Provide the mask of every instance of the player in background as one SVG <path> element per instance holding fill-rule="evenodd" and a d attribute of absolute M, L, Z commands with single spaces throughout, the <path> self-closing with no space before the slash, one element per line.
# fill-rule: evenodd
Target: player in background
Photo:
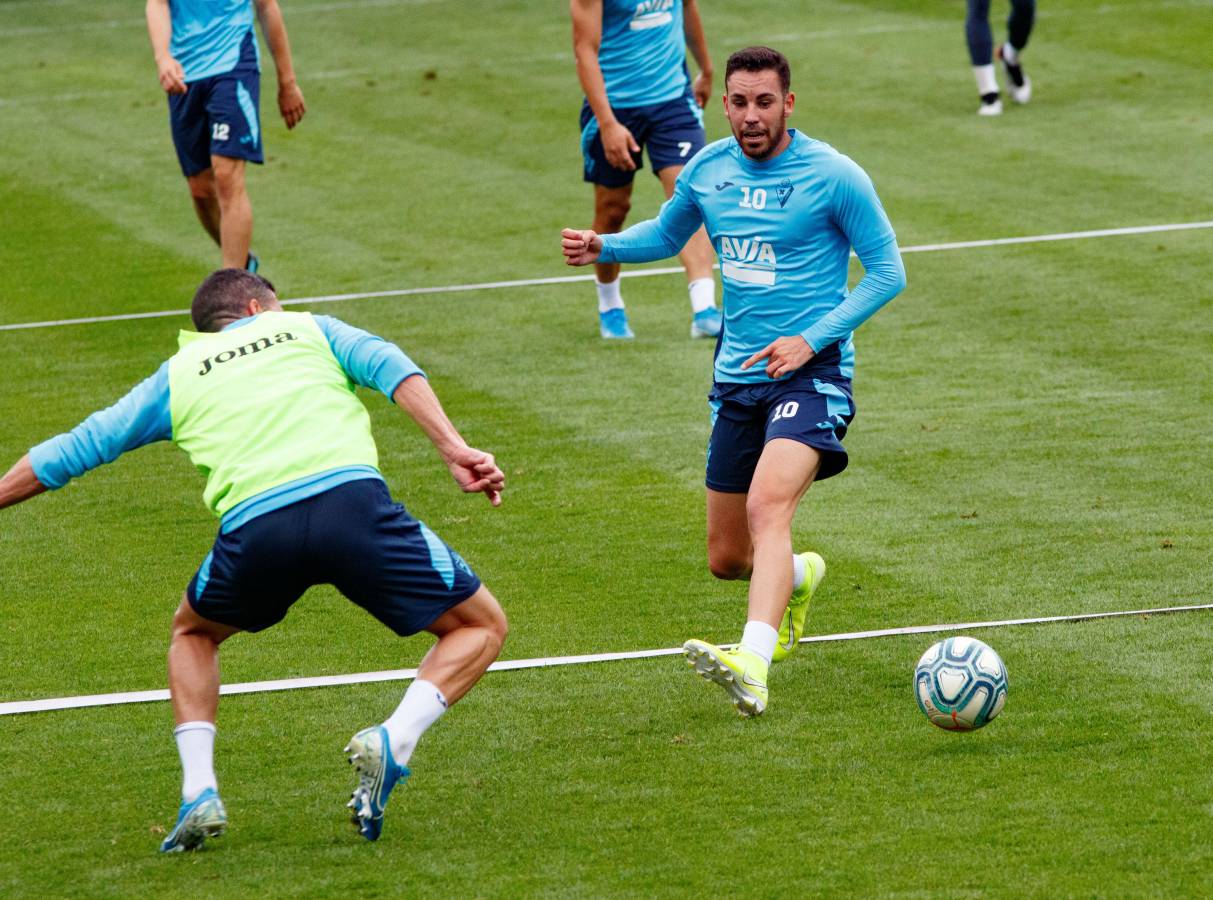
<path fill-rule="evenodd" d="M 701 109 L 711 96 L 713 71 L 696 0 L 570 0 L 576 68 L 585 96 L 581 116 L 584 180 L 594 185 L 594 230 L 600 234 L 620 231 L 629 212 L 635 171 L 643 166 L 641 149 L 647 149 L 650 164 L 669 198 L 681 169 L 706 143 Z M 687 275 L 692 312 L 691 337 L 718 337 L 722 320 L 715 303 L 712 248 L 702 229 L 690 237 L 679 254 Z M 605 339 L 632 339 L 620 288 L 618 262 L 596 265 L 600 334 Z M 687 46 L 701 69 L 692 83 L 686 65 Z"/>
<path fill-rule="evenodd" d="M 223 269 L 206 278 L 193 299 L 192 316 L 197 332 L 181 331 L 178 352 L 117 403 L 29 451 L 0 481 L 0 508 L 26 500 L 150 442 L 171 439 L 207 477 L 203 499 L 221 521 L 214 547 L 189 583 L 173 620 L 168 666 L 176 739 L 183 768 L 182 800 L 177 823 L 159 848 L 166 852 L 194 849 L 226 828 L 227 816 L 218 792 L 213 760 L 219 690 L 218 645 L 238 631 L 257 632 L 278 623 L 310 585 L 330 583 L 402 637 L 425 629 L 437 637 L 396 710 L 382 724 L 356 732 L 346 749 L 358 775 L 349 808 L 362 836 L 375 841 L 381 833 L 384 806 L 394 786 L 411 775 L 406 764 L 423 732 L 472 687 L 500 651 L 508 627 L 501 607 L 460 556 L 392 499 L 377 466 L 378 455 L 366 409 L 355 393 L 355 384 L 376 388 L 411 416 L 430 440 L 463 492 L 482 492 L 498 507 L 505 477 L 490 454 L 469 447 L 447 417 L 422 371 L 396 346 L 334 318 L 282 311 L 270 282 L 241 269 Z"/>
<path fill-rule="evenodd" d="M 708 565 L 716 578 L 749 580 L 747 621 L 739 645 L 730 651 L 696 639 L 683 647 L 696 672 L 724 687 L 743 716 L 761 715 L 768 702 L 768 666 L 797 648 L 812 594 L 825 574 L 825 563 L 816 552 L 793 554 L 790 522 L 809 485 L 842 472 L 848 461 L 841 441 L 855 413 L 851 389 L 854 361 L 851 333 L 905 287 L 905 276 L 894 232 L 868 177 L 857 164 L 828 145 L 785 126 L 795 104 L 787 59 L 768 47 L 751 47 L 734 53 L 726 64 L 724 105 L 733 136 L 710 144 L 687 165 L 658 217 L 611 236 L 566 228 L 561 245 L 570 266 L 607 261 L 642 262 L 670 256 L 703 224 L 720 256 L 725 324 L 714 363 L 714 385 L 709 397 L 713 423 L 706 469 Z M 854 289 L 847 291 L 849 253 L 853 247 L 866 272 Z"/>
<path fill-rule="evenodd" d="M 257 270 L 260 261 L 250 250 L 254 218 L 245 183 L 245 164 L 264 162 L 259 115 L 260 75 L 259 52 L 253 26 L 254 8 L 277 69 L 279 110 L 289 130 L 294 128 L 306 113 L 304 99 L 295 77 L 287 33 L 277 0 L 146 0 L 146 18 L 161 87 L 167 92 L 173 141 L 200 223 L 220 247 L 223 267 Z"/>
<path fill-rule="evenodd" d="M 1035 0 L 1011 0 L 1011 9 L 1007 24 L 1009 38 L 995 50 L 989 19 L 990 0 L 967 0 L 966 37 L 980 101 L 978 115 L 995 117 L 1004 111 L 994 70 L 993 59 L 995 55 L 1000 59 L 1008 82 L 1008 93 L 1017 104 L 1029 103 L 1032 91 L 1031 81 L 1023 71 L 1020 55 L 1027 45 L 1035 18 Z"/>

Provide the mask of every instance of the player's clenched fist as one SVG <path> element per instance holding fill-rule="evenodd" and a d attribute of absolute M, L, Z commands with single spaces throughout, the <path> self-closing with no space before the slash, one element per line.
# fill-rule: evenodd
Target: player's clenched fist
<path fill-rule="evenodd" d="M 566 258 L 566 264 L 573 266 L 579 266 L 591 264 L 597 261 L 603 246 L 601 237 L 592 230 L 576 230 L 567 228 L 562 231 L 562 251 Z"/>

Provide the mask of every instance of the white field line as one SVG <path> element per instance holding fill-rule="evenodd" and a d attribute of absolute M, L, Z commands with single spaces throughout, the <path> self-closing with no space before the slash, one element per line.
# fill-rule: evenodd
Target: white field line
<path fill-rule="evenodd" d="M 804 637 L 799 643 L 827 643 L 903 635 L 924 634 L 1133 616 L 1169 614 L 1213 609 L 1213 604 L 1206 604 L 1123 611 L 1116 611 L 978 622 L 911 626 L 865 631 Z M 416 668 L 339 675 L 307 677 L 222 685 L 219 692 L 223 695 L 231 695 L 382 682 L 411 680 L 417 676 Z M 157 690 L 89 695 L 0 703 L 0 716 L 89 707 L 164 701 L 170 699 L 169 690 Z M 494 672 L 673 656 L 683 652 L 681 647 L 644 650 L 503 661 L 492 664 L 487 671 Z"/>
<path fill-rule="evenodd" d="M 1051 234 L 908 246 L 900 248 L 902 254 L 968 249 L 1080 239 L 1131 235 L 1213 228 L 1213 221 L 1203 221 L 1070 232 Z M 283 305 L 311 305 L 356 300 L 389 298 L 587 282 L 596 277 L 590 274 L 488 282 L 313 296 L 284 300 Z M 188 316 L 189 310 L 163 310 L 148 312 L 6 324 L 0 324 L 0 331 L 6 331 L 180 316 Z M 647 269 L 622 271 L 621 276 L 635 278 L 682 273 L 682 267 L 663 267 Z"/>

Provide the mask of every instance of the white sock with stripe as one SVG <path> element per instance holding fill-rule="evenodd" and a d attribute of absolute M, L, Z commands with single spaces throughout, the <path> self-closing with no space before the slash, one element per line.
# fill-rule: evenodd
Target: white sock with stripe
<path fill-rule="evenodd" d="M 408 688 L 397 709 L 383 724 L 389 735 L 393 757 L 399 765 L 406 765 L 423 733 L 447 710 L 447 701 L 437 686 L 426 680 L 416 679 Z"/>
<path fill-rule="evenodd" d="M 194 721 L 180 724 L 174 730 L 174 735 L 178 748 L 183 770 L 182 798 L 186 802 L 194 801 L 207 787 L 217 789 L 217 783 L 213 765 L 213 752 L 216 733 L 215 724 L 204 721 Z"/>
<path fill-rule="evenodd" d="M 974 66 L 973 71 L 979 96 L 984 97 L 992 93 L 997 94 L 999 90 L 993 64 L 988 64 L 983 66 Z"/>

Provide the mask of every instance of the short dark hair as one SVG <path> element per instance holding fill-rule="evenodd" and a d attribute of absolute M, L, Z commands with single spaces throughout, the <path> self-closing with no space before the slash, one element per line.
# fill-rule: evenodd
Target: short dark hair
<path fill-rule="evenodd" d="M 725 74 L 726 90 L 729 77 L 736 71 L 740 70 L 754 72 L 773 70 L 778 74 L 783 94 L 788 94 L 790 87 L 790 67 L 787 59 L 780 52 L 765 46 L 752 46 L 734 52 L 727 60 Z"/>
<path fill-rule="evenodd" d="M 242 318 L 248 299 L 257 299 L 264 303 L 278 300 L 273 284 L 263 277 L 243 269 L 225 268 L 214 272 L 204 280 L 195 293 L 191 307 L 191 317 L 197 332 L 217 332 L 230 322 Z"/>

